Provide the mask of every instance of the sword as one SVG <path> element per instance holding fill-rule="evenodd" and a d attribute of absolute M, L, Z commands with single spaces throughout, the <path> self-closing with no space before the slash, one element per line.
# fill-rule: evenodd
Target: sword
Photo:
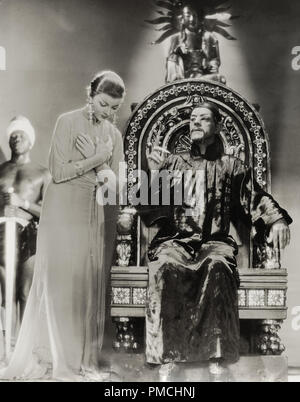
<path fill-rule="evenodd" d="M 25 219 L 13 216 L 11 209 L 5 207 L 4 217 L 0 217 L 0 224 L 5 222 L 5 287 L 6 295 L 5 318 L 5 352 L 7 361 L 10 357 L 12 351 L 11 348 L 13 317 L 14 293 L 16 275 L 17 251 L 17 223 L 24 227 L 28 225 L 29 222 Z M 14 188 L 9 188 L 8 191 L 10 194 L 14 192 Z"/>

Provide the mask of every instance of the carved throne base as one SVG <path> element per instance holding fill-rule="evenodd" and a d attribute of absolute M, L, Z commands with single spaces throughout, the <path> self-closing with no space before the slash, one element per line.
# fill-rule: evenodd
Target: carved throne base
<path fill-rule="evenodd" d="M 282 322 L 287 316 L 286 298 L 287 284 L 287 272 L 283 269 L 270 270 L 258 269 L 239 269 L 241 283 L 239 291 L 239 314 L 241 320 L 250 322 L 249 330 L 245 329 L 249 345 L 244 354 L 271 355 L 276 356 L 281 355 L 284 349 L 278 334 Z M 111 315 L 116 325 L 116 339 L 113 344 L 115 351 L 125 350 L 129 352 L 141 350 L 143 343 L 143 326 L 140 321 L 145 317 L 145 308 L 148 280 L 148 267 L 113 267 L 111 275 L 112 296 L 111 303 Z M 250 332 L 249 337 L 246 332 Z"/>

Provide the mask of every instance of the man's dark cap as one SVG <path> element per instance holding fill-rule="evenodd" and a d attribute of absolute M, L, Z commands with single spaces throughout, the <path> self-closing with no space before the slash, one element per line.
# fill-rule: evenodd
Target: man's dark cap
<path fill-rule="evenodd" d="M 205 108 L 209 110 L 213 113 L 214 118 L 217 124 L 221 122 L 222 118 L 222 117 L 217 106 L 213 103 L 208 101 L 205 101 L 195 105 L 193 109 L 201 108 Z"/>

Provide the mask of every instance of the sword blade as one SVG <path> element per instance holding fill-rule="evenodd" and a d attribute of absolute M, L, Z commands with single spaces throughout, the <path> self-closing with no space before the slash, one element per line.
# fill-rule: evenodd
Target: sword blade
<path fill-rule="evenodd" d="M 13 218 L 6 221 L 5 236 L 5 253 L 6 287 L 6 306 L 5 329 L 6 333 L 5 340 L 5 344 L 6 358 L 9 359 L 11 355 L 12 328 L 13 324 L 14 297 L 14 293 L 16 270 L 16 222 Z"/>

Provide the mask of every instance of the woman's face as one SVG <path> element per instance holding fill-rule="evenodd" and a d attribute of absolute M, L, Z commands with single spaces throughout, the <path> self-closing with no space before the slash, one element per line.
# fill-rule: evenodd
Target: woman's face
<path fill-rule="evenodd" d="M 93 104 L 94 113 L 97 119 L 100 120 L 108 119 L 112 117 L 118 110 L 123 102 L 124 98 L 114 98 L 109 95 L 104 93 L 101 93 L 92 98 Z"/>

